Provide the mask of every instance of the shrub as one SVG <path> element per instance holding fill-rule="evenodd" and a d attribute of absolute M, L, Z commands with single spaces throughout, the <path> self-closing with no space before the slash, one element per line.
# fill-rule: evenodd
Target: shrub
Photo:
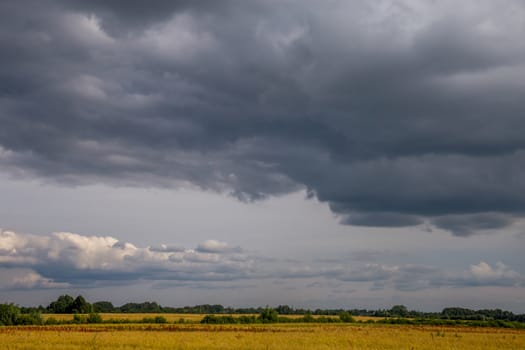
<path fill-rule="evenodd" d="M 163 324 L 167 323 L 167 319 L 165 317 L 161 316 L 156 316 L 154 319 L 154 323 Z"/>
<path fill-rule="evenodd" d="M 36 313 L 32 313 L 30 314 L 21 314 L 17 316 L 15 323 L 17 325 L 42 325 L 44 322 L 40 314 Z"/>
<path fill-rule="evenodd" d="M 311 322 L 315 322 L 315 320 L 311 313 L 309 312 L 308 312 L 302 317 L 301 322 L 309 323 Z"/>
<path fill-rule="evenodd" d="M 355 322 L 355 320 L 348 311 L 344 311 L 339 314 L 339 317 L 342 322 L 348 323 Z"/>
<path fill-rule="evenodd" d="M 57 319 L 53 317 L 49 317 L 47 320 L 46 318 L 45 325 L 57 325 L 61 323 L 57 320 Z"/>
<path fill-rule="evenodd" d="M 276 310 L 271 308 L 266 307 L 261 313 L 260 312 L 259 319 L 264 323 L 271 323 L 278 322 L 278 314 Z"/>
<path fill-rule="evenodd" d="M 254 315 L 250 316 L 243 315 L 238 318 L 238 322 L 242 324 L 252 324 L 257 323 L 257 319 Z"/>
<path fill-rule="evenodd" d="M 167 319 L 165 317 L 161 316 L 158 316 L 154 317 L 145 317 L 142 319 L 142 323 L 153 323 L 162 324 L 167 323 Z"/>
<path fill-rule="evenodd" d="M 213 315 L 206 315 L 201 321 L 200 323 L 203 324 L 217 324 L 218 322 L 218 317 Z"/>
<path fill-rule="evenodd" d="M 17 319 L 20 313 L 20 311 L 18 307 L 17 307 L 13 304 L 0 304 L 0 325 L 7 325 L 5 326 L 13 325 L 17 324 Z"/>
<path fill-rule="evenodd" d="M 87 318 L 87 323 L 95 324 L 96 323 L 102 323 L 103 321 L 101 315 L 97 313 L 90 313 Z"/>
<path fill-rule="evenodd" d="M 87 323 L 87 319 L 81 315 L 77 313 L 75 313 L 73 317 L 72 323 L 74 324 L 78 324 Z"/>

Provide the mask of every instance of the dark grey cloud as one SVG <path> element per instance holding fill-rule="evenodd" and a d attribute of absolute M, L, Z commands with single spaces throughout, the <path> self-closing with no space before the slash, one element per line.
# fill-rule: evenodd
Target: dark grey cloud
<path fill-rule="evenodd" d="M 126 1 L 126 0 L 105 1 L 101 0 L 88 1 L 82 0 L 58 0 L 59 6 L 70 11 L 94 13 L 102 19 L 104 28 L 110 32 L 121 33 L 127 31 L 143 30 L 144 28 L 157 22 L 166 20 L 176 13 L 188 11 L 192 12 L 196 11 L 200 12 L 204 11 L 217 12 L 222 8 L 231 6 L 232 2 L 228 0 L 222 1 L 219 5 L 216 1 L 210 0 L 195 1 L 187 0 L 158 0 L 153 4 L 149 4 L 143 1 L 137 0 Z"/>
<path fill-rule="evenodd" d="M 460 236 L 468 236 L 476 233 L 482 230 L 486 230 L 497 229 L 509 225 L 513 220 L 507 215 L 499 213 L 483 213 L 481 214 L 459 215 L 449 215 L 442 217 L 437 217 L 432 220 L 432 223 L 437 226 L 451 231 Z"/>
<path fill-rule="evenodd" d="M 455 2 L 426 2 L 396 1 L 391 3 L 290 1 L 268 2 L 160 1 L 148 4 L 137 1 L 29 1 L 0 3 L 0 45 L 3 53 L 0 59 L 0 163 L 3 171 L 20 176 L 33 176 L 63 184 L 103 183 L 142 186 L 182 186 L 189 183 L 205 189 L 229 192 L 245 201 L 304 188 L 331 207 L 344 224 L 394 227 L 415 225 L 428 222 L 462 236 L 509 225 L 525 214 L 525 169 L 524 106 L 525 47 L 522 20 L 525 9 L 521 1 L 506 0 L 504 4 L 468 1 L 459 8 Z"/>

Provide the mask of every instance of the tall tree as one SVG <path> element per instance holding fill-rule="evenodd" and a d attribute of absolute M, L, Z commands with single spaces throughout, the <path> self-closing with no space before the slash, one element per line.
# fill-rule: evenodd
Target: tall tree
<path fill-rule="evenodd" d="M 76 313 L 88 313 L 92 312 L 92 306 L 85 300 L 83 296 L 79 295 L 73 302 L 71 305 L 71 311 L 69 312 Z"/>
<path fill-rule="evenodd" d="M 74 300 L 72 296 L 65 294 L 67 295 L 60 295 L 56 301 L 50 303 L 50 304 L 47 308 L 48 311 L 54 313 L 70 313 L 71 311 L 71 305 L 73 304 Z"/>

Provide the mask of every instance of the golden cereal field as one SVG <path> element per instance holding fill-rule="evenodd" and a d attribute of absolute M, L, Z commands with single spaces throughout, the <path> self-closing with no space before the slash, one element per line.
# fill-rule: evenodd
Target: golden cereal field
<path fill-rule="evenodd" d="M 165 313 L 100 313 L 103 320 L 124 320 L 137 321 L 141 320 L 145 318 L 153 318 L 157 316 L 162 316 L 170 323 L 178 322 L 182 320 L 185 322 L 189 322 L 196 323 L 200 322 L 205 315 L 203 314 L 187 314 Z M 73 314 L 43 314 L 42 316 L 44 320 L 45 320 L 51 317 L 61 321 L 64 320 L 73 320 Z"/>
<path fill-rule="evenodd" d="M 172 324 L 158 325 L 132 324 L 114 325 L 103 324 L 99 325 L 20 326 L 0 328 L 0 349 L 5 350 L 52 350 L 96 349 L 101 350 L 118 349 L 122 350 L 133 349 L 287 349 L 368 349 L 380 350 L 395 349 L 419 349 L 468 350 L 475 349 L 514 350 L 525 349 L 525 331 L 511 329 L 451 327 L 363 325 L 329 324 L 229 325 Z"/>
<path fill-rule="evenodd" d="M 157 316 L 162 316 L 170 323 L 178 322 L 199 323 L 207 314 L 188 314 L 166 313 L 100 313 L 103 320 L 123 320 L 138 321 L 147 318 L 151 318 Z M 60 321 L 65 320 L 73 320 L 73 314 L 43 314 L 42 317 L 45 320 L 51 317 Z M 354 319 L 358 321 L 365 322 L 370 320 L 375 321 L 383 319 L 383 317 L 353 316 Z M 296 318 L 303 317 L 303 315 L 283 315 L 289 318 Z M 245 314 L 245 316 L 258 316 L 258 314 Z M 330 317 L 338 318 L 338 316 L 327 316 Z M 235 317 L 241 316 L 236 314 Z"/>

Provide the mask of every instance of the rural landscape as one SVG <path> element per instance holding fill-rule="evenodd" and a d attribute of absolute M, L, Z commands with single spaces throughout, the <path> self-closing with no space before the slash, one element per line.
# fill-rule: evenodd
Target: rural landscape
<path fill-rule="evenodd" d="M 10 304 L 0 305 L 0 346 L 4 349 L 219 349 L 458 349 L 519 349 L 525 347 L 525 314 L 518 315 L 502 310 L 472 310 L 461 308 L 446 308 L 438 313 L 425 313 L 409 310 L 403 305 L 396 305 L 387 310 L 315 310 L 295 309 L 283 304 L 274 308 L 266 307 L 234 309 L 218 305 L 200 305 L 177 308 L 160 306 L 157 302 L 128 303 L 116 308 L 110 302 L 102 301 L 91 304 L 80 295 L 75 298 L 68 295 L 63 295 L 45 307 L 20 307 Z"/>
<path fill-rule="evenodd" d="M 0 0 L 0 350 L 160 350 L 168 349 L 353 350 L 525 350 L 525 0 Z"/>

